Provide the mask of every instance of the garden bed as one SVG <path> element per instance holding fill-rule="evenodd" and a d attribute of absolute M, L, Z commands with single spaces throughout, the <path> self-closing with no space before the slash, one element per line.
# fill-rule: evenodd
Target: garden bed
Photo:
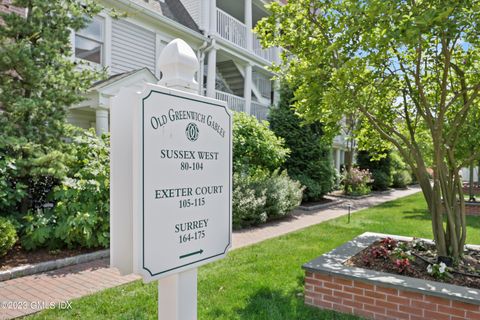
<path fill-rule="evenodd" d="M 414 260 L 421 260 L 419 267 L 403 274 L 391 273 L 398 271 L 398 265 L 386 263 L 387 259 L 382 258 L 376 262 L 374 258 L 365 254 L 369 253 L 376 254 L 371 251 L 379 246 L 378 241 L 389 236 L 396 241 L 412 241 L 412 238 L 401 237 L 370 233 L 365 233 L 342 246 L 302 266 L 306 270 L 305 287 L 305 304 L 357 315 L 373 319 L 448 319 L 480 319 L 480 290 L 473 288 L 443 282 L 435 281 L 433 276 L 426 271 L 429 263 L 421 258 L 429 259 L 431 248 L 431 243 L 425 241 L 426 251 Z M 463 275 L 455 278 L 453 283 L 464 284 L 478 287 L 477 279 L 469 280 Z M 470 246 L 470 255 L 478 255 L 479 246 Z M 407 277 L 406 274 L 416 275 L 420 278 Z M 368 267 L 357 266 L 363 264 L 368 260 Z M 466 271 L 467 264 L 460 271 Z"/>
<path fill-rule="evenodd" d="M 410 241 L 397 241 L 391 238 L 385 238 L 376 241 L 353 257 L 346 261 L 346 265 L 384 272 L 403 275 L 416 278 L 434 281 L 439 281 L 473 288 L 480 289 L 480 251 L 469 247 L 464 253 L 464 257 L 454 266 L 438 265 L 439 270 L 435 270 L 437 253 L 434 244 L 429 241 L 417 239 Z"/>
<path fill-rule="evenodd" d="M 8 254 L 0 259 L 0 271 L 3 271 L 22 266 L 35 264 L 43 262 L 76 256 L 101 250 L 104 250 L 104 248 L 91 248 L 52 250 L 44 249 L 44 248 L 33 251 L 27 251 L 22 249 L 20 245 L 16 245 Z"/>

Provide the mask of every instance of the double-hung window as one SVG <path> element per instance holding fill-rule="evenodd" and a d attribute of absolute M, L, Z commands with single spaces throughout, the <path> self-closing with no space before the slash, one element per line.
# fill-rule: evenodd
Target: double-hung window
<path fill-rule="evenodd" d="M 75 37 L 75 58 L 86 60 L 90 62 L 102 65 L 103 64 L 104 46 L 104 18 L 96 16 L 93 19 L 85 28 L 76 32 Z"/>

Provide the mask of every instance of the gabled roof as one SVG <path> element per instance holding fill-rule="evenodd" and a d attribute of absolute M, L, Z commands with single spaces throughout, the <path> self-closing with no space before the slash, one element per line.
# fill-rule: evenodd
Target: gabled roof
<path fill-rule="evenodd" d="M 156 0 L 131 0 L 131 1 L 141 5 L 147 7 L 151 10 L 159 13 L 166 17 L 183 25 L 196 32 L 201 33 L 201 31 L 182 3 L 178 0 L 166 0 L 162 1 Z"/>
<path fill-rule="evenodd" d="M 101 92 L 105 91 L 109 91 L 108 89 L 114 88 L 120 86 L 118 85 L 124 84 L 141 79 L 147 82 L 156 82 L 159 80 L 155 76 L 149 69 L 145 67 L 145 68 L 138 69 L 123 73 L 118 74 L 111 76 L 107 79 L 94 83 L 92 87 L 88 90 L 91 92 L 96 91 Z"/>

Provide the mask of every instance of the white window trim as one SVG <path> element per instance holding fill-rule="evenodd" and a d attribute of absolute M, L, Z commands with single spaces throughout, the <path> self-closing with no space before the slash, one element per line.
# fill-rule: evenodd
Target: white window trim
<path fill-rule="evenodd" d="M 102 63 L 98 64 L 84 59 L 76 58 L 75 53 L 75 42 L 76 32 L 73 30 L 71 30 L 70 35 L 70 42 L 72 50 L 72 54 L 71 59 L 76 62 L 81 63 L 85 66 L 99 71 L 106 67 L 111 68 L 111 16 L 104 11 L 100 12 L 96 16 L 103 18 L 104 25 L 103 26 L 103 37 L 101 57 Z M 94 39 L 89 39 L 94 41 L 99 42 L 98 40 Z M 89 37 L 81 36 L 87 39 Z"/>

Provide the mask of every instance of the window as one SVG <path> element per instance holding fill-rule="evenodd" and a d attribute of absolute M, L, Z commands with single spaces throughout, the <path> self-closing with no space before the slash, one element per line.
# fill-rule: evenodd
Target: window
<path fill-rule="evenodd" d="M 104 22 L 103 18 L 99 17 L 94 17 L 92 21 L 83 29 L 78 31 L 75 35 L 75 57 L 81 59 L 89 61 L 98 64 L 102 64 L 103 60 L 104 28 Z"/>

